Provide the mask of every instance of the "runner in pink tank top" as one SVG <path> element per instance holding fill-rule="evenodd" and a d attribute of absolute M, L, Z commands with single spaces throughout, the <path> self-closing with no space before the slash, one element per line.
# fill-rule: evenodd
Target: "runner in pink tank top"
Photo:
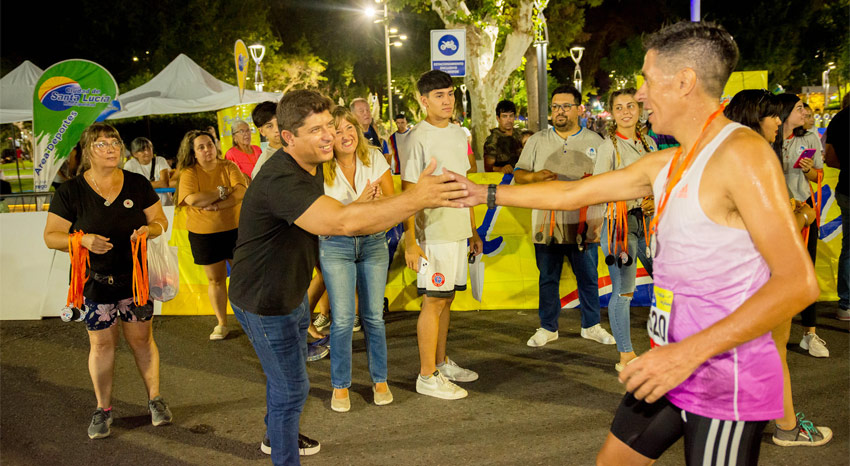
<path fill-rule="evenodd" d="M 700 205 L 699 188 L 705 166 L 717 148 L 731 133 L 743 125 L 730 123 L 701 151 L 675 188 L 671 192 L 667 211 L 658 225 L 654 283 L 656 287 L 673 293 L 672 311 L 667 334 L 668 342 L 677 342 L 710 326 L 733 312 L 768 280 L 770 271 L 746 230 L 719 225 L 708 218 Z M 782 367 L 774 344 L 769 332 L 761 336 L 706 361 L 684 382 L 667 393 L 666 397 L 679 408 L 706 417 L 728 420 L 763 420 L 782 417 Z M 653 186 L 654 194 L 658 200 L 664 192 L 669 163 L 660 172 Z M 659 337 L 649 329 L 654 341 Z"/>
<path fill-rule="evenodd" d="M 483 203 L 550 210 L 574 210 L 586 205 L 633 199 L 655 194 L 656 212 L 652 224 L 655 242 L 655 289 L 648 327 L 655 347 L 625 367 L 618 377 L 628 390 L 615 415 L 611 429 L 595 461 L 598 465 L 650 464 L 679 439 L 684 437 L 687 465 L 757 465 L 762 433 L 768 421 L 782 415 L 782 380 L 780 360 L 769 332 L 815 300 L 819 293 L 815 275 L 788 206 L 784 179 L 776 156 L 760 135 L 723 117 L 719 97 L 738 59 L 738 48 L 730 34 L 717 24 L 702 22 L 679 22 L 650 35 L 645 42 L 644 83 L 635 96 L 650 113 L 649 121 L 656 133 L 669 134 L 679 141 L 682 147 L 650 153 L 625 168 L 573 182 L 556 181 L 517 186 L 480 186 L 461 178 L 470 194 L 461 203 L 471 206 Z"/>

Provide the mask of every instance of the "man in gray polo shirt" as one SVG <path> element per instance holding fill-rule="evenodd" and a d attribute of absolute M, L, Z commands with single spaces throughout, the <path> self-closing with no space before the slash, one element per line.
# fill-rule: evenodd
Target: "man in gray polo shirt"
<path fill-rule="evenodd" d="M 530 347 L 539 347 L 558 338 L 558 319 L 562 305 L 559 290 L 559 285 L 564 258 L 568 258 L 577 281 L 581 313 L 581 336 L 604 344 L 614 344 L 615 340 L 600 324 L 600 307 L 598 291 L 598 245 L 603 210 L 601 206 L 592 206 L 575 211 L 550 211 L 532 210 L 532 234 L 539 273 L 539 307 L 540 327 L 527 343 Z M 553 90 L 551 107 L 553 127 L 535 134 L 527 141 L 516 167 L 515 176 L 517 185 L 551 180 L 577 180 L 593 174 L 597 149 L 603 140 L 599 135 L 578 125 L 578 119 L 581 109 L 581 94 L 573 86 L 565 85 Z"/>

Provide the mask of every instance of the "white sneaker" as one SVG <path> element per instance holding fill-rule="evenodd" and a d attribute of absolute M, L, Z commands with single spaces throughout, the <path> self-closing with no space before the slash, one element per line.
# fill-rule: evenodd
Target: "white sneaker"
<path fill-rule="evenodd" d="M 449 400 L 454 400 L 464 398 L 468 395 L 467 391 L 446 379 L 438 370 L 434 375 L 426 379 L 421 376 L 417 376 L 416 387 L 417 393 L 438 398 Z"/>
<path fill-rule="evenodd" d="M 602 324 L 597 324 L 589 328 L 583 328 L 581 331 L 581 337 L 587 339 L 595 341 L 602 344 L 609 345 L 614 345 L 616 342 L 613 336 L 600 326 Z"/>
<path fill-rule="evenodd" d="M 446 360 L 443 364 L 436 366 L 439 372 L 447 379 L 454 382 L 472 382 L 478 379 L 478 374 L 471 370 L 465 369 L 459 366 L 453 361 L 446 356 Z"/>
<path fill-rule="evenodd" d="M 850 309 L 845 309 L 839 308 L 839 309 L 836 314 L 836 318 L 843 321 L 850 321 Z"/>
<path fill-rule="evenodd" d="M 829 353 L 825 341 L 815 334 L 813 333 L 806 333 L 800 343 L 800 347 L 805 350 L 808 350 L 809 354 L 815 357 L 829 357 Z"/>
<path fill-rule="evenodd" d="M 551 332 L 543 328 L 538 328 L 534 335 L 527 341 L 527 346 L 532 347 L 542 347 L 547 343 L 558 339 L 559 335 L 558 331 Z"/>

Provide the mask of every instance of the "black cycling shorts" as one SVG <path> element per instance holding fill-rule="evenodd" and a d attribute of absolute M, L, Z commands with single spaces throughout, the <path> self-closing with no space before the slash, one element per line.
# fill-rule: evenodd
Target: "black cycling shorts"
<path fill-rule="evenodd" d="M 651 404 L 636 399 L 631 393 L 627 393 L 618 408 L 611 426 L 611 433 L 638 453 L 652 459 L 657 459 L 680 438 L 684 435 L 686 465 L 757 465 L 762 434 L 768 421 L 731 421 L 708 418 L 684 411 L 663 398 Z"/>

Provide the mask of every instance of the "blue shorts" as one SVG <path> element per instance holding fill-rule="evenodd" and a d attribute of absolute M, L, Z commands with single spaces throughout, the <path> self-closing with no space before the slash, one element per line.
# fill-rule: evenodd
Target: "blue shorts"
<path fill-rule="evenodd" d="M 132 297 L 112 303 L 97 303 L 85 297 L 83 308 L 84 316 L 83 318 L 89 331 L 94 331 L 107 329 L 115 325 L 119 317 L 124 322 L 143 322 L 151 320 L 153 316 L 153 302 L 149 300 L 144 306 L 137 306 Z"/>

